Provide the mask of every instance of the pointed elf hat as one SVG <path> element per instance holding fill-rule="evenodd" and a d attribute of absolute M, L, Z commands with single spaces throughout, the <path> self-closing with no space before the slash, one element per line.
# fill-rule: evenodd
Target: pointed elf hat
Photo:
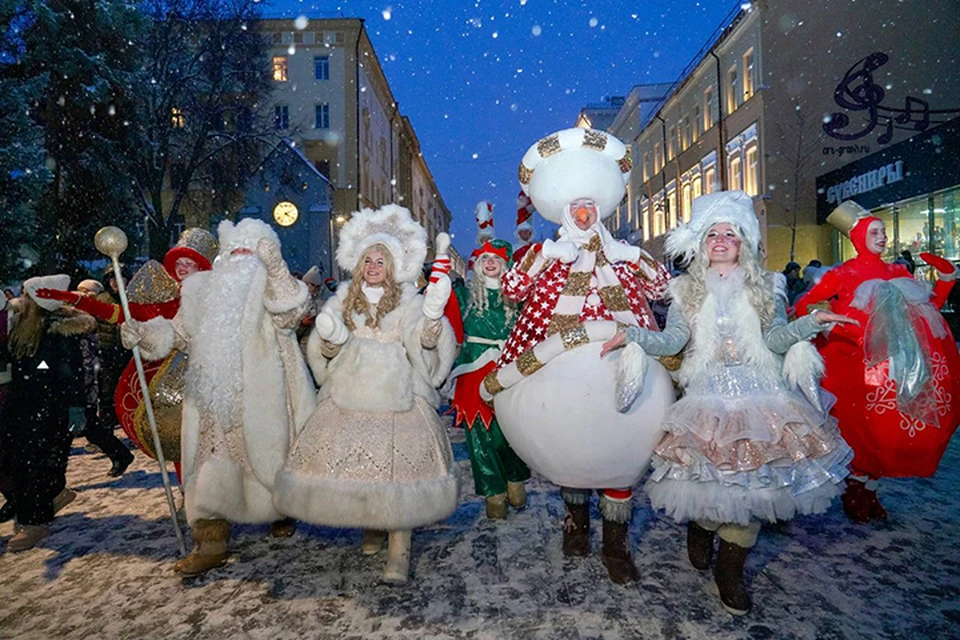
<path fill-rule="evenodd" d="M 591 129 L 571 128 L 549 135 L 531 146 L 524 156 L 519 168 L 519 185 L 530 198 L 537 211 L 550 222 L 562 224 L 564 208 L 576 199 L 589 198 L 596 203 L 600 220 L 609 217 L 623 200 L 632 164 L 630 152 L 620 140 L 605 132 Z"/>
<path fill-rule="evenodd" d="M 533 230 L 533 223 L 532 218 L 535 208 L 529 196 L 521 189 L 518 194 L 517 199 L 517 209 L 516 230 L 527 229 Z"/>

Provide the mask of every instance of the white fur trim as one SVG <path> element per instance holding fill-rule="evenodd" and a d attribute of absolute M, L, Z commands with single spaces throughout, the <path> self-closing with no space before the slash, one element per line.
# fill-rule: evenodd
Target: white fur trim
<path fill-rule="evenodd" d="M 731 224 L 739 229 L 745 248 L 754 252 L 758 251 L 761 237 L 759 223 L 751 197 L 742 191 L 721 191 L 700 196 L 693 201 L 691 217 L 689 222 L 678 227 L 668 234 L 665 245 L 667 254 L 672 257 L 681 257 L 685 260 L 693 259 L 703 242 L 707 231 L 716 224 L 725 222 Z"/>
<path fill-rule="evenodd" d="M 139 345 L 142 357 L 148 361 L 160 360 L 166 357 L 173 349 L 176 337 L 174 327 L 170 320 L 162 317 L 157 317 L 140 324 L 141 338 Z"/>
<path fill-rule="evenodd" d="M 279 238 L 273 229 L 263 221 L 251 218 L 246 218 L 235 224 L 227 219 L 223 221 L 218 225 L 219 254 L 221 258 L 228 256 L 234 249 L 241 248 L 250 249 L 255 255 L 257 252 L 257 242 L 264 237 L 280 246 Z"/>
<path fill-rule="evenodd" d="M 615 391 L 615 398 L 617 409 L 621 414 L 629 411 L 635 400 L 643 392 L 643 384 L 647 368 L 647 355 L 639 344 L 630 341 L 623 349 L 617 362 L 615 377 L 616 382 Z"/>
<path fill-rule="evenodd" d="M 783 363 L 783 372 L 785 380 L 790 388 L 798 388 L 817 409 L 822 411 L 824 407 L 820 397 L 821 391 L 819 383 L 825 371 L 825 363 L 818 351 L 810 342 L 803 340 L 792 345 L 785 355 Z"/>
<path fill-rule="evenodd" d="M 375 244 L 382 244 L 388 248 L 394 261 L 396 279 L 400 282 L 414 282 L 420 274 L 427 251 L 427 242 L 426 233 L 422 226 L 412 218 L 408 209 L 391 203 L 375 211 L 371 209 L 364 209 L 354 214 L 341 230 L 337 258 L 338 264 L 345 270 L 352 272 L 366 249 Z"/>
<path fill-rule="evenodd" d="M 285 469 L 278 474 L 275 495 L 276 508 L 288 516 L 311 523 L 339 527 L 359 527 L 384 530 L 411 529 L 444 520 L 456 510 L 459 493 L 459 482 L 454 472 L 441 478 L 406 483 L 384 484 L 372 482 L 314 477 L 293 473 Z"/>
<path fill-rule="evenodd" d="M 39 276 L 26 280 L 23 284 L 23 291 L 43 309 L 47 311 L 54 311 L 60 308 L 63 303 L 59 300 L 38 298 L 36 294 L 37 290 L 42 288 L 53 289 L 61 291 L 67 291 L 70 283 L 70 276 L 63 274 Z"/>
<path fill-rule="evenodd" d="M 624 170 L 619 161 L 630 156 L 626 148 L 620 140 L 606 132 L 579 128 L 572 128 L 557 132 L 531 146 L 524 156 L 521 166 L 532 172 L 529 184 L 520 184 L 542 216 L 560 225 L 564 208 L 574 200 L 580 198 L 591 198 L 596 203 L 600 219 L 610 216 L 623 199 L 630 173 L 629 166 Z M 593 138 L 601 137 L 606 139 L 603 151 L 583 144 L 588 135 Z M 544 143 L 555 137 L 560 151 L 551 152 L 553 145 Z M 521 177 L 526 172 L 521 169 Z"/>
<path fill-rule="evenodd" d="M 274 507 L 271 492 L 258 481 L 255 476 L 246 472 L 233 461 L 217 457 L 212 457 L 205 460 L 198 472 L 188 478 L 185 487 L 185 507 L 188 523 L 193 524 L 199 519 L 222 518 L 231 522 L 255 524 L 273 522 L 283 517 Z"/>

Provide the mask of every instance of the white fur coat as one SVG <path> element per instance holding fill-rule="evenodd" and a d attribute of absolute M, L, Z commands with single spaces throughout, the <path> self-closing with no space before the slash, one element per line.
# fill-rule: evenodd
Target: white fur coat
<path fill-rule="evenodd" d="M 320 336 L 314 330 L 308 341 L 307 358 L 316 380 L 321 386 L 318 401 L 330 398 L 344 410 L 376 412 L 409 411 L 412 407 L 414 396 L 422 397 L 434 408 L 439 407 L 440 397 L 437 388 L 442 385 L 456 357 L 456 341 L 449 323 L 445 319 L 436 349 L 426 350 L 421 345 L 421 336 L 425 318 L 421 310 L 423 298 L 412 284 L 404 284 L 398 307 L 380 319 L 379 340 L 359 335 L 366 333 L 363 316 L 354 314 L 354 323 L 359 331 L 353 333 L 335 357 L 329 360 L 322 355 Z M 324 311 L 342 318 L 344 300 L 350 285 L 344 282 L 324 307 Z"/>

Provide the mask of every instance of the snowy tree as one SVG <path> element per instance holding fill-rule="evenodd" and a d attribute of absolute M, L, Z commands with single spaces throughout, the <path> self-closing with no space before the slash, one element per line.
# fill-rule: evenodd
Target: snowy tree
<path fill-rule="evenodd" d="M 272 129 L 258 111 L 270 88 L 265 43 L 256 26 L 258 7 L 254 0 L 149 0 L 142 6 L 152 23 L 147 38 L 141 42 L 146 60 L 137 88 L 137 152 L 128 158 L 135 200 L 148 225 L 150 256 L 157 257 L 168 249 L 175 223 L 183 221 L 188 212 L 200 218 L 202 224 L 205 213 L 231 211 L 238 189 L 263 158 L 264 143 L 275 136 Z"/>
<path fill-rule="evenodd" d="M 30 265 L 27 261 L 35 252 L 31 242 L 37 231 L 35 204 L 41 196 L 50 175 L 46 168 L 42 129 L 30 119 L 29 108 L 32 98 L 43 90 L 44 79 L 32 79 L 25 82 L 11 76 L 8 72 L 22 54 L 23 43 L 20 33 L 28 19 L 22 3 L 9 0 L 0 0 L 0 29 L 4 33 L 0 46 L 0 227 L 3 231 L 0 249 L 0 283 L 8 283 L 25 276 Z"/>

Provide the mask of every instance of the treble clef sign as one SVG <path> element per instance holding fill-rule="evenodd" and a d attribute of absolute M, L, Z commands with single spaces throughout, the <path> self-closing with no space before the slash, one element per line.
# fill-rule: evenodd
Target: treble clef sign
<path fill-rule="evenodd" d="M 878 124 L 878 108 L 885 95 L 884 89 L 873 81 L 873 72 L 888 62 L 890 56 L 881 52 L 876 52 L 860 60 L 849 69 L 834 91 L 834 98 L 837 104 L 850 111 L 866 111 L 868 116 L 866 125 L 860 132 L 844 133 L 838 131 L 850 125 L 850 118 L 844 113 L 832 113 L 828 122 L 823 123 L 823 129 L 827 135 L 840 140 L 855 140 L 870 134 Z"/>

